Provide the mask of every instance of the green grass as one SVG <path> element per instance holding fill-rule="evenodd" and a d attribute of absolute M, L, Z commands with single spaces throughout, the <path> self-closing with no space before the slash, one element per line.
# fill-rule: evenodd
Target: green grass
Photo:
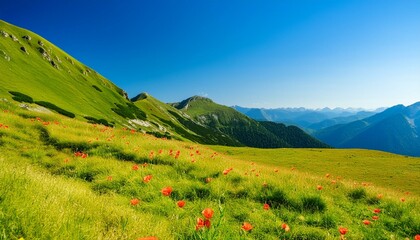
<path fill-rule="evenodd" d="M 114 103 L 125 105 L 130 101 L 124 99 L 120 94 L 121 90 L 108 80 L 88 67 L 78 61 L 45 39 L 34 33 L 12 25 L 0 20 L 0 29 L 17 37 L 18 41 L 13 41 L 11 37 L 6 37 L 0 36 L 0 50 L 4 51 L 10 58 L 10 62 L 0 57 L 0 67 L 1 71 L 0 80 L 0 98 L 9 98 L 12 96 L 9 91 L 21 93 L 36 101 L 47 102 L 52 103 L 68 112 L 75 113 L 79 119 L 83 119 L 83 116 L 89 116 L 100 119 L 107 115 L 108 121 L 113 121 L 123 123 L 125 121 L 111 110 L 115 107 Z M 29 54 L 25 54 L 19 47 L 25 46 Z M 49 56 L 50 60 L 43 57 L 40 49 Z M 21 37 L 27 35 L 31 36 L 31 40 L 26 40 Z M 54 61 L 58 66 L 58 70 L 49 62 Z"/>
<path fill-rule="evenodd" d="M 15 102 L 0 102 L 0 239 L 136 239 L 141 237 L 154 236 L 165 239 L 339 239 L 338 226 L 349 228 L 346 239 L 411 239 L 420 232 L 419 178 L 418 171 L 419 158 L 407 158 L 397 155 L 364 150 L 298 149 L 262 149 L 209 146 L 159 138 L 119 127 L 112 128 L 101 125 L 90 124 L 53 113 L 45 114 L 24 110 L 17 107 Z M 212 208 L 215 212 L 209 229 L 195 230 L 196 222 L 204 208 Z M 244 221 L 251 223 L 254 228 L 248 233 L 240 229 Z M 170 185 L 174 192 L 169 196 L 162 196 L 161 189 Z M 377 208 L 381 209 L 378 220 L 372 220 L 373 212 Z M 184 208 L 178 208 L 176 202 L 181 199 L 187 201 Z M 287 223 L 291 230 L 286 233 L 281 227 L 281 223 Z M 138 205 L 132 206 L 129 201 L 134 198 L 141 200 Z M 145 183 L 142 178 L 152 174 L 151 182 Z M 366 226 L 361 222 L 365 219 L 371 220 L 372 225 Z M 269 210 L 263 210 L 263 203 L 271 204 Z M 87 153 L 87 157 L 76 156 L 75 152 Z M 233 168 L 226 176 L 223 170 Z M 133 166 L 138 166 L 138 170 L 133 170 Z"/>

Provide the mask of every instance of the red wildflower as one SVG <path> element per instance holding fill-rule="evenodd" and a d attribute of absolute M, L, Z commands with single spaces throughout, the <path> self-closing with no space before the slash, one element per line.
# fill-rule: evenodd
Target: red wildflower
<path fill-rule="evenodd" d="M 341 235 L 345 235 L 348 231 L 348 229 L 343 227 L 339 227 L 339 231 Z"/>
<path fill-rule="evenodd" d="M 150 237 L 143 237 L 136 240 L 158 240 L 158 238 L 153 236 L 148 236 Z"/>
<path fill-rule="evenodd" d="M 212 227 L 211 226 L 211 223 L 209 219 L 205 219 L 204 222 L 204 226 L 208 228 Z"/>
<path fill-rule="evenodd" d="M 378 199 L 382 199 L 383 195 L 382 194 L 378 194 L 377 197 Z"/>
<path fill-rule="evenodd" d="M 265 210 L 269 210 L 270 209 L 270 205 L 266 203 L 263 205 L 263 209 Z"/>
<path fill-rule="evenodd" d="M 249 231 L 253 229 L 253 226 L 248 222 L 244 222 L 241 228 L 245 231 Z"/>
<path fill-rule="evenodd" d="M 331 177 L 330 176 L 330 174 L 328 173 L 324 176 L 327 178 Z"/>
<path fill-rule="evenodd" d="M 376 213 L 380 213 L 381 211 L 378 207 L 376 210 L 375 208 L 373 212 Z"/>
<path fill-rule="evenodd" d="M 376 216 L 372 216 L 373 221 L 374 220 L 378 220 L 379 218 L 379 216 L 375 215 Z"/>
<path fill-rule="evenodd" d="M 172 188 L 169 186 L 164 188 L 161 190 L 161 193 L 165 196 L 170 196 L 172 191 Z"/>
<path fill-rule="evenodd" d="M 214 212 L 211 208 L 207 208 L 202 211 L 203 216 L 207 219 L 211 219 L 213 216 Z"/>
<path fill-rule="evenodd" d="M 152 180 L 152 175 L 148 175 L 143 178 L 143 182 L 147 183 L 150 182 L 151 178 Z"/>
<path fill-rule="evenodd" d="M 209 177 L 207 178 L 206 178 L 205 182 L 208 183 L 210 183 L 212 180 L 213 179 Z"/>
<path fill-rule="evenodd" d="M 323 187 L 320 185 L 318 185 L 317 188 L 317 190 L 322 190 Z"/>
<path fill-rule="evenodd" d="M 139 204 L 140 200 L 136 198 L 135 198 L 131 200 L 130 201 L 131 205 L 135 206 Z"/>
<path fill-rule="evenodd" d="M 107 176 L 107 179 L 108 181 L 112 181 L 113 177 L 111 176 Z"/>
<path fill-rule="evenodd" d="M 132 166 L 132 170 L 136 171 L 140 168 L 139 167 L 137 164 Z"/>
<path fill-rule="evenodd" d="M 364 220 L 362 221 L 364 225 L 369 225 L 372 223 L 368 220 Z"/>
<path fill-rule="evenodd" d="M 418 235 L 415 235 L 414 239 L 416 240 L 420 240 L 420 234 L 416 234 Z"/>
<path fill-rule="evenodd" d="M 224 175 L 227 175 L 231 170 L 232 172 L 233 168 L 227 168 L 229 169 L 225 169 L 223 172 Z"/>
<path fill-rule="evenodd" d="M 281 225 L 281 228 L 285 230 L 286 232 L 290 231 L 290 228 L 288 224 L 284 223 Z"/>
<path fill-rule="evenodd" d="M 197 218 L 197 223 L 195 229 L 198 230 L 204 227 L 204 220 L 201 218 Z"/>
<path fill-rule="evenodd" d="M 183 208 L 184 207 L 186 202 L 182 200 L 181 200 L 177 202 L 177 206 L 180 208 Z"/>
<path fill-rule="evenodd" d="M 83 158 L 87 158 L 88 156 L 88 154 L 86 153 L 82 153 L 81 157 Z"/>
<path fill-rule="evenodd" d="M 401 202 L 405 202 L 405 198 L 401 198 L 401 200 L 400 198 Z"/>

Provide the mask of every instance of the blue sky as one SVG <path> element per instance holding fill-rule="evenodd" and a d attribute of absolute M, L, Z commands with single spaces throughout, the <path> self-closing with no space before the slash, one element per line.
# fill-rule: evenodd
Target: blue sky
<path fill-rule="evenodd" d="M 165 102 L 175 102 L 194 95 L 205 95 L 222 104 L 272 108 L 279 107 L 357 107 L 372 108 L 402 104 L 408 105 L 420 100 L 420 0 L 389 0 L 273 1 L 250 1 L 246 0 L 218 1 L 155 0 L 151 1 L 85 1 L 73 0 L 51 1 L 29 1 L 16 0 L 1 3 L 0 19 L 36 32 L 109 79 L 128 92 L 131 98 L 141 92 L 147 92 Z"/>

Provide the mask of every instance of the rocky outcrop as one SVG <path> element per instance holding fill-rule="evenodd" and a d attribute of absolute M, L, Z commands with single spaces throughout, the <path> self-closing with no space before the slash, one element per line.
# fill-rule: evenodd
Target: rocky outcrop
<path fill-rule="evenodd" d="M 57 69 L 59 69 L 59 67 L 57 63 L 52 60 L 50 62 L 53 67 Z"/>
<path fill-rule="evenodd" d="M 17 42 L 18 41 L 19 41 L 17 37 L 12 34 L 9 36 L 13 39 L 12 40 Z"/>
<path fill-rule="evenodd" d="M 38 50 L 41 54 L 43 58 L 49 61 L 51 61 L 51 58 L 47 51 L 43 48 L 41 47 L 39 47 Z"/>
<path fill-rule="evenodd" d="M 31 36 L 27 35 L 21 37 L 24 39 L 30 41 L 31 40 Z"/>
<path fill-rule="evenodd" d="M 9 57 L 6 52 L 2 50 L 0 50 L 0 57 L 5 59 L 6 61 L 10 61 L 11 57 L 10 59 L 10 55 Z"/>
<path fill-rule="evenodd" d="M 9 37 L 9 35 L 6 31 L 2 30 L 0 30 L 0 34 L 4 37 Z"/>
<path fill-rule="evenodd" d="M 29 54 L 27 50 L 23 45 L 21 48 L 20 46 L 20 51 L 21 49 L 24 53 Z"/>
<path fill-rule="evenodd" d="M 39 39 L 38 43 L 42 48 L 44 45 L 44 43 L 40 40 Z"/>

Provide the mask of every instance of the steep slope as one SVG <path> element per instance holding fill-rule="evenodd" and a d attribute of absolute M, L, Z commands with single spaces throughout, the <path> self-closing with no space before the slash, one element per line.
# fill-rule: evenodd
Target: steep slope
<path fill-rule="evenodd" d="M 329 146 L 307 134 L 299 128 L 295 126 L 287 126 L 281 123 L 276 123 L 268 121 L 260 121 L 259 123 L 263 125 L 266 129 L 273 133 L 278 137 L 284 139 L 285 141 L 293 146 L 298 146 L 304 148 L 314 148 L 312 147 L 320 148 L 324 148 Z"/>
<path fill-rule="evenodd" d="M 420 140 L 419 136 L 420 110 L 420 102 L 406 107 L 399 105 L 389 108 L 382 112 L 368 118 L 361 120 L 352 122 L 347 124 L 339 125 L 324 129 L 314 135 L 319 139 L 335 147 L 354 148 L 363 148 L 381 150 L 401 154 L 416 156 L 420 156 Z"/>
<path fill-rule="evenodd" d="M 196 121 L 204 125 L 221 132 L 237 140 L 247 146 L 268 148 L 285 147 L 320 147 L 319 141 L 312 138 L 302 131 L 294 131 L 293 129 L 283 128 L 283 125 L 270 125 L 269 129 L 262 124 L 252 119 L 229 107 L 223 106 L 215 103 L 211 100 L 207 98 L 195 96 L 178 103 L 172 103 L 173 106 L 189 115 Z M 293 135 L 296 141 L 292 141 L 287 137 Z M 313 139 L 311 141 L 307 139 Z"/>
<path fill-rule="evenodd" d="M 157 127 L 152 134 L 157 135 L 161 135 L 163 134 L 167 137 L 174 137 L 180 139 L 187 139 L 195 142 L 207 144 L 213 144 L 235 146 L 244 146 L 240 142 L 220 132 L 208 127 L 201 125 L 193 120 L 189 115 L 179 110 L 168 104 L 163 103 L 150 95 L 146 93 L 142 93 L 131 99 L 136 106 L 142 109 L 147 113 L 148 119 L 151 123 Z"/>
<path fill-rule="evenodd" d="M 126 98 L 125 92 L 96 72 L 78 61 L 42 37 L 32 32 L 12 25 L 0 20 L 0 52 L 2 56 L 0 63 L 1 72 L 0 79 L 0 97 L 13 98 L 22 102 L 31 102 L 31 98 L 40 105 L 57 110 L 61 109 L 74 114 L 77 118 L 86 117 L 93 121 L 104 118 L 108 122 L 125 124 L 123 111 L 130 109 L 131 104 Z M 136 115 L 131 118 L 145 118 L 144 114 L 136 108 Z"/>

